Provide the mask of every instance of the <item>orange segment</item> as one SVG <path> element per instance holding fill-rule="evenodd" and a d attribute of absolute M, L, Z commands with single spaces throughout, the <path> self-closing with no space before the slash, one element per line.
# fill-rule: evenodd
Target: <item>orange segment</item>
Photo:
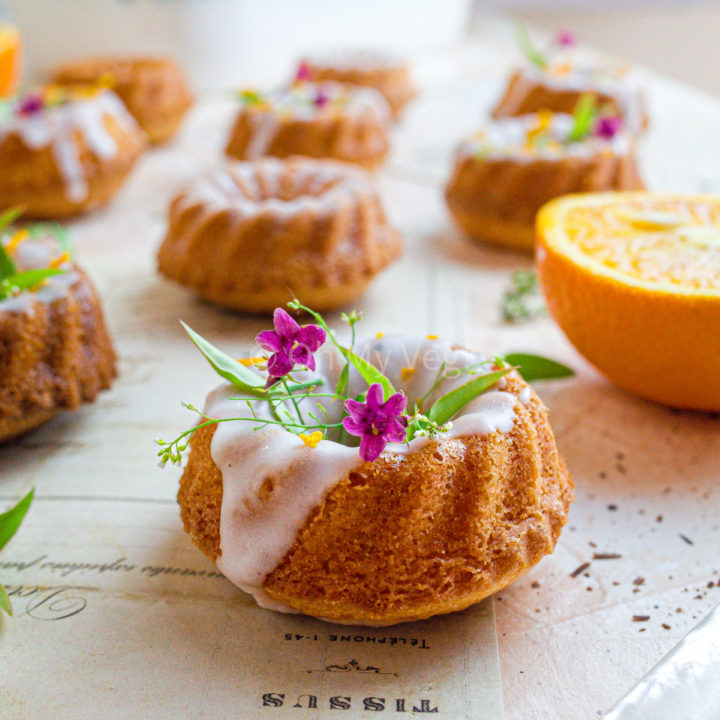
<path fill-rule="evenodd" d="M 648 193 L 607 193 L 569 196 L 549 202 L 537 216 L 537 261 L 539 276 L 550 312 L 575 347 L 616 385 L 643 397 L 673 406 L 705 410 L 720 410 L 720 196 L 659 195 Z"/>
<path fill-rule="evenodd" d="M 0 98 L 12 95 L 20 84 L 21 72 L 22 45 L 20 34 L 15 27 L 0 23 Z"/>

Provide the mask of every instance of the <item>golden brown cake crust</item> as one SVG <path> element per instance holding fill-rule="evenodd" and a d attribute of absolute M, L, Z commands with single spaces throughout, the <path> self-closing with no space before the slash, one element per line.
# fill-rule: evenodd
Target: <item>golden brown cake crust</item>
<path fill-rule="evenodd" d="M 504 94 L 492 112 L 492 117 L 497 118 L 526 115 L 543 110 L 548 110 L 558 113 L 573 113 L 583 93 L 589 91 L 547 85 L 521 71 L 516 71 L 510 78 Z M 618 104 L 617 99 L 611 95 L 595 90 L 590 90 L 600 106 L 611 108 L 614 114 L 622 116 L 624 110 Z M 640 111 L 640 129 L 645 130 L 650 122 L 643 106 Z"/>
<path fill-rule="evenodd" d="M 123 101 L 138 123 L 148 135 L 152 143 L 161 143 L 171 138 L 177 131 L 186 113 L 193 103 L 193 99 L 182 71 L 176 62 L 166 57 L 137 56 L 133 57 L 101 57 L 81 59 L 63 63 L 54 71 L 53 82 L 63 85 L 94 84 L 105 81 Z"/>
<path fill-rule="evenodd" d="M 81 403 L 93 401 L 100 391 L 108 388 L 116 374 L 116 358 L 111 339 L 105 325 L 99 300 L 89 280 L 81 270 L 75 268 L 79 278 L 63 296 L 51 302 L 34 300 L 25 311 L 6 311 L 0 306 L 0 443 L 11 439 L 40 425 L 62 410 L 77 408 Z"/>
<path fill-rule="evenodd" d="M 251 164 L 232 166 L 222 173 L 200 181 L 180 192 L 171 203 L 168 231 L 158 254 L 158 269 L 164 276 L 190 287 L 202 297 L 220 305 L 251 312 L 271 312 L 294 297 L 320 311 L 344 306 L 360 295 L 374 275 L 399 255 L 402 246 L 398 236 L 388 223 L 382 206 L 367 175 L 358 169 L 337 162 L 294 158 L 287 161 L 265 158 Z M 341 203 L 335 205 L 330 194 L 345 182 L 349 182 Z M 304 203 L 303 198 L 314 198 L 315 205 Z M 286 211 L 278 213 L 276 199 Z M 216 191 L 225 193 L 218 203 Z"/>
<path fill-rule="evenodd" d="M 120 126 L 114 117 L 107 115 L 104 119 L 104 125 L 109 135 L 118 147 L 113 157 L 102 157 L 93 152 L 82 132 L 75 131 L 72 142 L 76 151 L 83 178 L 87 185 L 87 195 L 76 201 L 69 197 L 67 182 L 60 170 L 51 145 L 39 148 L 29 148 L 17 133 L 11 131 L 0 144 L 0 210 L 17 206 L 24 207 L 23 216 L 27 218 L 62 218 L 74 216 L 106 204 L 119 190 L 146 145 L 146 138 L 138 127 L 133 133 Z"/>
<path fill-rule="evenodd" d="M 511 432 L 461 438 L 441 443 L 431 443 L 408 456 L 383 457 L 373 463 L 364 463 L 337 483 L 307 521 L 281 563 L 266 577 L 263 588 L 271 598 L 302 612 L 340 622 L 387 624 L 419 619 L 464 608 L 505 587 L 553 550 L 573 498 L 573 482 L 557 450 L 544 406 L 533 392 L 529 403 L 516 407 L 516 419 Z M 220 552 L 219 520 L 222 497 L 222 477 L 209 452 L 214 426 L 198 430 L 191 441 L 191 455 L 181 480 L 178 498 L 185 527 L 194 543 L 214 562 Z M 508 392 L 519 393 L 526 385 L 515 373 L 508 378 Z"/>
<path fill-rule="evenodd" d="M 567 156 L 560 159 L 493 157 L 478 158 L 473 155 L 459 154 L 451 177 L 445 189 L 445 196 L 448 207 L 458 225 L 473 239 L 516 249 L 529 250 L 533 249 L 535 215 L 544 204 L 555 197 L 571 193 L 616 190 L 636 190 L 644 188 L 636 166 L 633 148 L 628 153 L 621 155 L 601 151 L 581 156 Z"/>
<path fill-rule="evenodd" d="M 373 88 L 382 94 L 386 99 L 391 108 L 394 119 L 398 118 L 406 104 L 416 96 L 417 92 L 413 85 L 408 67 L 404 64 L 397 63 L 382 65 L 375 65 L 367 67 L 358 66 L 336 67 L 306 58 L 300 63 L 306 67 L 310 79 L 314 81 L 322 81 L 327 80 Z"/>

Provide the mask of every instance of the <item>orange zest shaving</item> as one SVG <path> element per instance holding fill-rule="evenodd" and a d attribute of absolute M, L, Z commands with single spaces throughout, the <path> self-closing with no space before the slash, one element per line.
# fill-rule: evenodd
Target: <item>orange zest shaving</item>
<path fill-rule="evenodd" d="M 30 233 L 27 229 L 23 228 L 15 232 L 11 237 L 8 243 L 5 247 L 5 250 L 10 254 L 14 253 L 18 246 L 28 238 Z"/>
<path fill-rule="evenodd" d="M 70 260 L 70 256 L 68 252 L 63 252 L 62 254 L 55 258 L 50 261 L 49 267 L 56 268 L 66 263 Z"/>

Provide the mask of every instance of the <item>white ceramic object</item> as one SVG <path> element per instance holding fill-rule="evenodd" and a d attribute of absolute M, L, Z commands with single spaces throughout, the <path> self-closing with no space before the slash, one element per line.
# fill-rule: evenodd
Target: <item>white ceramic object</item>
<path fill-rule="evenodd" d="M 20 27 L 26 40 L 28 79 L 38 79 L 58 62 L 74 57 L 103 53 L 164 53 L 175 57 L 184 65 L 196 89 L 232 87 L 246 83 L 271 82 L 286 78 L 299 55 L 315 50 L 343 47 L 389 48 L 400 53 L 449 43 L 459 39 L 465 28 L 472 6 L 472 0 L 332 0 L 188 0 L 4 0 L 8 14 Z"/>

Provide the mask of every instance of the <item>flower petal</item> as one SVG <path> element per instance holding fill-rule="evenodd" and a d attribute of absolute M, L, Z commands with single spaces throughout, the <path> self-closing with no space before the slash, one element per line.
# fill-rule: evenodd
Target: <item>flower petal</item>
<path fill-rule="evenodd" d="M 301 327 L 296 339 L 301 344 L 306 346 L 311 352 L 315 352 L 323 345 L 326 340 L 326 334 L 325 330 L 318 326 L 312 324 Z"/>
<path fill-rule="evenodd" d="M 383 437 L 390 442 L 404 442 L 406 438 L 406 430 L 404 425 L 397 419 L 392 419 L 387 425 L 383 434 Z"/>
<path fill-rule="evenodd" d="M 352 416 L 356 419 L 364 415 L 364 412 L 367 406 L 363 403 L 352 399 L 347 399 L 344 404 L 344 409 Z"/>
<path fill-rule="evenodd" d="M 280 352 L 276 352 L 268 359 L 268 375 L 273 378 L 282 377 L 288 374 L 293 369 L 293 364 L 289 357 L 284 353 Z"/>
<path fill-rule="evenodd" d="M 262 348 L 271 352 L 276 352 L 282 349 L 282 344 L 280 339 L 274 331 L 270 330 L 266 330 L 261 332 L 256 336 L 255 340 Z"/>
<path fill-rule="evenodd" d="M 383 390 L 380 383 L 372 383 L 369 388 L 366 395 L 366 405 L 370 410 L 377 411 L 383 405 Z"/>
<path fill-rule="evenodd" d="M 383 408 L 388 416 L 396 416 L 402 414 L 407 404 L 407 397 L 401 393 L 398 392 L 392 396 L 384 403 Z"/>
<path fill-rule="evenodd" d="M 282 308 L 276 308 L 273 314 L 273 322 L 274 328 L 280 340 L 295 339 L 300 331 L 300 327 L 296 321 Z"/>
<path fill-rule="evenodd" d="M 342 421 L 343 428 L 350 434 L 354 436 L 362 436 L 364 433 L 364 426 L 351 417 L 345 417 Z"/>
<path fill-rule="evenodd" d="M 374 461 L 381 453 L 387 444 L 381 435 L 365 434 L 362 438 L 359 450 L 361 458 L 368 462 Z"/>

